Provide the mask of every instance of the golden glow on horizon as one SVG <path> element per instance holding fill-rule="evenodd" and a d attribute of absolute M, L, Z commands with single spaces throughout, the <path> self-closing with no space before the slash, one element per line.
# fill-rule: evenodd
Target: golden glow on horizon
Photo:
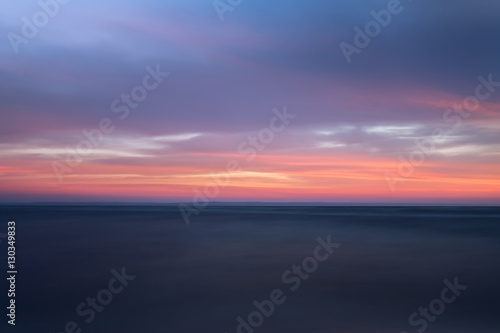
<path fill-rule="evenodd" d="M 232 173 L 229 184 L 220 188 L 220 194 L 213 200 L 320 201 L 386 201 L 403 200 L 410 201 L 429 197 L 446 198 L 477 198 L 496 199 L 500 198 L 500 173 L 495 165 L 484 165 L 480 174 L 471 174 L 466 165 L 451 167 L 448 163 L 429 162 L 417 168 L 414 175 L 398 185 L 396 192 L 391 192 L 384 177 L 385 172 L 396 167 L 398 161 L 391 157 L 344 155 L 333 156 L 313 155 L 305 157 L 300 155 L 262 155 L 246 166 L 242 163 L 242 171 Z M 165 167 L 161 166 L 133 165 L 81 164 L 74 173 L 66 175 L 62 183 L 58 183 L 54 174 L 41 163 L 36 173 L 23 169 L 17 170 L 9 166 L 0 166 L 0 190 L 15 193 L 46 194 L 95 197 L 96 202 L 103 197 L 115 197 L 124 199 L 140 197 L 157 200 L 191 200 L 195 188 L 202 190 L 204 186 L 213 182 L 212 174 L 224 173 L 224 169 L 204 169 L 202 165 L 189 167 Z M 205 157 L 217 155 L 221 166 L 231 158 L 237 158 L 239 155 L 210 153 Z"/>

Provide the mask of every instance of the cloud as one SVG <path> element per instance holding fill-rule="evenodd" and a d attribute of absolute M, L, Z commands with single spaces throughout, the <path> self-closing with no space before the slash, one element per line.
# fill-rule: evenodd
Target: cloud
<path fill-rule="evenodd" d="M 343 193 L 352 200 L 358 191 L 360 200 L 382 197 L 391 201 L 382 175 L 398 163 L 398 154 L 412 150 L 415 140 L 428 138 L 435 128 L 451 129 L 443 118 L 444 111 L 475 92 L 478 76 L 491 74 L 500 82 L 500 73 L 496 72 L 499 54 L 500 24 L 497 18 L 500 2 L 492 0 L 477 2 L 458 0 L 406 2 L 404 11 L 348 65 L 338 46 L 341 41 L 352 41 L 355 26 L 362 26 L 372 19 L 370 11 L 383 9 L 388 1 L 252 1 L 238 7 L 225 22 L 220 22 L 210 1 L 99 1 L 69 2 L 16 56 L 5 38 L 0 47 L 4 55 L 0 60 L 0 154 L 3 159 L 0 165 L 0 189 L 19 198 L 24 191 L 31 198 L 36 195 L 77 196 L 80 189 L 87 195 L 101 191 L 113 196 L 125 189 L 155 197 L 184 198 L 191 196 L 193 177 L 202 183 L 209 172 L 221 170 L 229 158 L 239 158 L 238 144 L 268 124 L 273 108 L 285 105 L 298 117 L 291 127 L 279 135 L 237 179 L 226 196 L 259 198 L 259 187 L 266 188 L 263 198 L 339 199 Z M 451 196 L 457 191 L 495 191 L 498 183 L 483 183 L 483 169 L 488 180 L 499 176 L 492 166 L 497 164 L 500 94 L 496 92 L 444 139 L 413 180 L 409 181 L 406 197 L 418 198 L 424 190 L 435 188 Z M 82 130 L 96 128 L 102 118 L 110 118 L 116 127 L 69 178 L 67 184 L 55 188 L 50 162 L 65 157 L 67 146 L 73 146 L 83 139 Z M 122 121 L 110 110 L 112 102 L 141 82 L 146 66 L 157 66 L 172 74 Z M 0 15 L 2 35 L 22 29 L 22 16 L 30 17 L 39 8 L 35 0 L 21 3 L 8 2 Z M 37 189 L 31 190 L 26 170 L 33 170 Z M 472 179 L 459 185 L 453 186 L 455 179 Z M 463 163 L 468 169 L 456 168 L 456 163 Z"/>

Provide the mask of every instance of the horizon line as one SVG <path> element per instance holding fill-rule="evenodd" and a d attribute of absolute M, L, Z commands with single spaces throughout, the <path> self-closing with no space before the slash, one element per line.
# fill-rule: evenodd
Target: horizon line
<path fill-rule="evenodd" d="M 375 203 L 377 202 L 271 202 L 249 201 L 228 202 L 220 201 L 208 203 L 206 207 L 211 206 L 337 206 L 335 207 L 344 206 L 429 206 L 478 207 L 500 207 L 500 203 L 461 203 L 453 202 L 431 203 L 399 202 Z M 0 202 L 0 206 L 21 205 L 45 205 L 60 206 L 77 205 L 82 206 L 86 205 L 107 206 L 123 205 L 140 206 L 161 206 L 192 205 L 192 202 L 124 202 L 120 201 L 100 202 L 74 201 L 76 202 Z"/>

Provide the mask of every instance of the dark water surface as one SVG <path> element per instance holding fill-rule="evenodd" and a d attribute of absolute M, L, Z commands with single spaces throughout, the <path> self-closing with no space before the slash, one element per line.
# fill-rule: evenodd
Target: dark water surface
<path fill-rule="evenodd" d="M 274 311 L 254 332 L 358 333 L 407 332 L 451 333 L 500 333 L 500 208 L 425 207 L 209 207 L 193 218 L 190 225 L 185 224 L 175 206 L 94 207 L 44 206 L 2 206 L 0 210 L 0 233 L 6 233 L 8 220 L 16 221 L 17 235 L 16 327 L 7 326 L 6 310 L 1 310 L 1 332 L 65 332 L 65 325 L 73 320 L 83 332 L 148 332 L 237 333 L 237 316 L 246 319 L 257 308 L 251 302 L 269 299 L 271 290 L 280 289 L 286 299 L 282 304 L 274 306 Z M 314 253 L 318 236 L 325 240 L 329 234 L 333 242 L 342 244 L 305 279 L 295 277 L 302 284 L 294 291 L 290 290 L 297 284 L 282 279 L 282 274 Z M 98 312 L 85 303 L 88 297 L 95 298 L 103 288 L 108 289 L 113 269 L 120 272 L 124 266 L 127 275 L 135 276 L 120 292 L 100 294 L 104 301 L 109 294 L 114 298 Z M 456 276 L 459 285 L 467 285 L 467 290 L 445 293 L 450 305 L 438 300 L 432 303 L 439 315 L 428 314 L 429 319 L 419 315 L 413 319 L 419 324 L 410 325 L 409 317 L 421 307 L 428 308 L 431 301 L 440 298 L 447 278 L 452 284 Z M 6 264 L 2 264 L 1 309 L 7 308 Z M 0 245 L 2 262 L 7 262 L 7 245 L 4 237 Z M 78 315 L 76 309 L 83 301 L 86 315 Z M 241 333 L 249 333 L 248 327 L 239 329 Z M 121 283 L 117 282 L 112 287 L 119 289 Z M 322 248 L 322 257 L 328 253 Z"/>

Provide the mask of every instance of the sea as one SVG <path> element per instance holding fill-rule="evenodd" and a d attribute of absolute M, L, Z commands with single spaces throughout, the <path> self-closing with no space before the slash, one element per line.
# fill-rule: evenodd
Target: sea
<path fill-rule="evenodd" d="M 1 306 L 0 332 L 46 333 L 151 333 L 164 332 L 187 333 L 411 333 L 500 333 L 500 207 L 348 206 L 238 205 L 205 207 L 185 223 L 177 205 L 2 205 L 0 209 Z M 8 248 L 15 247 L 15 274 L 8 274 Z M 14 242 L 8 245 L 8 221 L 15 222 Z M 14 321 L 8 307 L 15 300 Z M 14 296 L 11 291 L 11 275 L 15 275 Z"/>

